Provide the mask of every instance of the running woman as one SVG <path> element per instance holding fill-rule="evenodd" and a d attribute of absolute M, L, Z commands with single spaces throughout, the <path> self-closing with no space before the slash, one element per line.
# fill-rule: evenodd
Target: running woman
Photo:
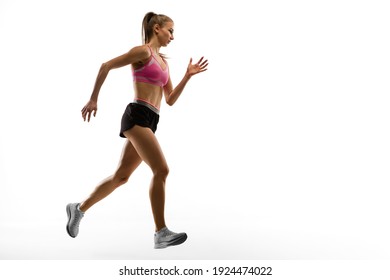
<path fill-rule="evenodd" d="M 93 205 L 109 195 L 118 187 L 126 183 L 130 176 L 143 161 L 151 168 L 153 175 L 150 186 L 149 195 L 155 224 L 154 245 L 155 249 L 181 244 L 187 240 L 187 233 L 177 233 L 170 231 L 167 227 L 164 214 L 165 196 L 165 185 L 169 170 L 166 160 L 155 134 L 159 120 L 160 106 L 163 96 L 167 104 L 172 105 L 177 101 L 191 77 L 207 70 L 208 62 L 202 56 L 197 63 L 193 64 L 191 57 L 185 75 L 177 86 L 173 87 L 170 77 L 168 65 L 164 55 L 160 54 L 160 47 L 166 47 L 174 38 L 174 24 L 171 18 L 165 15 L 150 12 L 145 15 L 142 23 L 143 29 L 143 45 L 134 47 L 130 51 L 103 64 L 100 69 L 90 99 L 81 111 L 84 121 L 90 121 L 92 115 L 96 116 L 99 92 L 110 70 L 131 65 L 132 69 L 134 90 L 134 99 L 126 108 L 121 121 L 120 137 L 126 138 L 123 150 L 118 167 L 114 174 L 103 180 L 95 189 L 86 200 L 80 203 L 71 203 L 66 206 L 68 220 L 66 228 L 69 235 L 74 238 L 78 235 L 80 222 L 84 215 Z"/>

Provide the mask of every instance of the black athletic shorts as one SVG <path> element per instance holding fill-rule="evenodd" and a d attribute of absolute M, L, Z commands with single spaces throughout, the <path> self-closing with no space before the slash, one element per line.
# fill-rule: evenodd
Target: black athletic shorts
<path fill-rule="evenodd" d="M 150 128 L 155 134 L 159 120 L 159 114 L 149 106 L 146 106 L 149 104 L 142 104 L 142 102 L 138 102 L 136 103 L 131 103 L 127 106 L 125 111 L 122 117 L 120 133 L 120 137 L 125 138 L 124 132 L 130 129 L 135 125 L 141 126 Z"/>

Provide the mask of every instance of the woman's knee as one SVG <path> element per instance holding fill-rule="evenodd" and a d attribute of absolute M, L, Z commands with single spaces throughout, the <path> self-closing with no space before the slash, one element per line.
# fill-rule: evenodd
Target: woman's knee
<path fill-rule="evenodd" d="M 165 180 L 167 177 L 169 173 L 169 169 L 168 165 L 162 165 L 158 167 L 153 170 L 152 169 L 154 177 L 157 177 Z"/>
<path fill-rule="evenodd" d="M 117 172 L 113 175 L 112 181 L 113 179 L 114 184 L 118 187 L 128 182 L 130 176 L 131 175 L 127 173 Z"/>

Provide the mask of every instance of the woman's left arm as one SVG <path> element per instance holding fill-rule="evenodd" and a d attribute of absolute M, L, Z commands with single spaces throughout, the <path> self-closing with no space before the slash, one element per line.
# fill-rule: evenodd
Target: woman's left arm
<path fill-rule="evenodd" d="M 180 96 L 185 87 L 187 83 L 191 78 L 193 76 L 199 73 L 203 72 L 207 70 L 208 62 L 208 60 L 203 61 L 204 57 L 202 57 L 196 64 L 192 64 L 192 58 L 191 58 L 187 68 L 187 70 L 183 78 L 178 85 L 174 88 L 173 89 L 172 83 L 170 77 L 167 84 L 164 88 L 164 93 L 166 101 L 167 104 L 171 106 L 175 103 Z"/>

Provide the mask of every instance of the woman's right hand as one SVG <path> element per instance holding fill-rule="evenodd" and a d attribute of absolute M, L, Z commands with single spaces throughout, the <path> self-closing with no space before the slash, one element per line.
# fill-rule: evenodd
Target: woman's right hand
<path fill-rule="evenodd" d="M 97 102 L 91 99 L 91 101 L 90 99 L 86 105 L 85 105 L 81 111 L 82 112 L 82 116 L 84 120 L 84 121 L 88 120 L 89 123 L 91 116 L 92 113 L 94 117 L 96 117 L 97 107 Z"/>

